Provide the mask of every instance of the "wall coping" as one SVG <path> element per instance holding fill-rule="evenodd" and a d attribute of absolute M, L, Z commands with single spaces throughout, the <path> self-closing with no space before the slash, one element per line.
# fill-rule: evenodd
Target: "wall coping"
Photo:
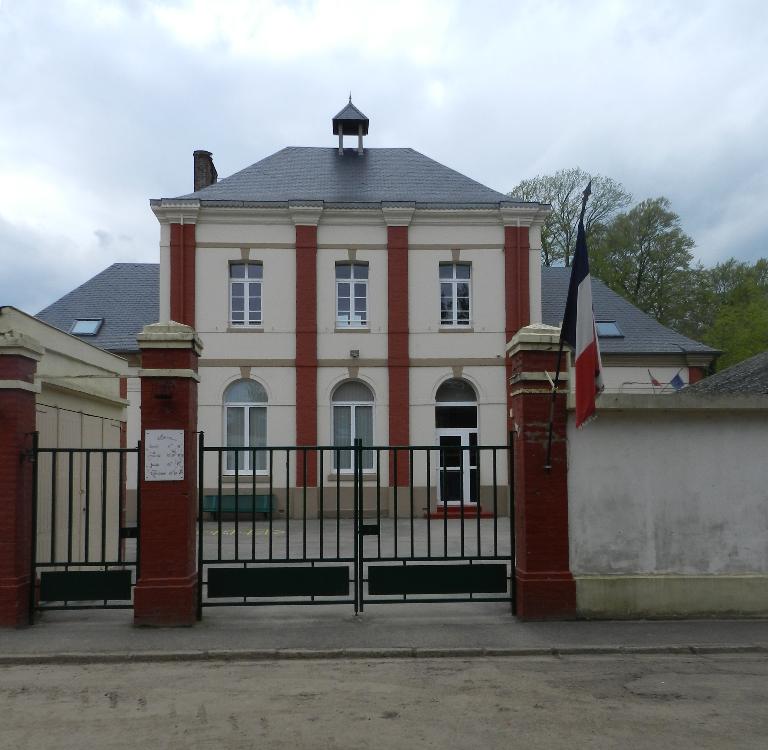
<path fill-rule="evenodd" d="M 44 347 L 34 338 L 21 332 L 14 330 L 0 331 L 0 355 L 7 356 L 20 356 L 37 361 L 41 360 L 45 351 Z"/>
<path fill-rule="evenodd" d="M 602 393 L 597 400 L 597 415 L 604 411 L 710 411 L 768 411 L 768 395 L 754 394 L 708 394 L 684 391 L 666 394 Z M 568 405 L 569 410 L 575 408 L 575 395 L 569 392 Z"/>
<path fill-rule="evenodd" d="M 136 338 L 140 349 L 193 349 L 198 356 L 202 351 L 204 345 L 192 327 L 173 321 L 162 323 L 160 322 L 146 325 Z"/>
<path fill-rule="evenodd" d="M 541 323 L 534 323 L 522 328 L 515 333 L 506 347 L 507 356 L 511 357 L 522 351 L 551 351 L 559 349 L 560 328 Z"/>

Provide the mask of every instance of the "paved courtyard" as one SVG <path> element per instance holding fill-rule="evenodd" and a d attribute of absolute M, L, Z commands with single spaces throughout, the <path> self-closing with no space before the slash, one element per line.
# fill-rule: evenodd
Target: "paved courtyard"
<path fill-rule="evenodd" d="M 272 522 L 260 518 L 252 520 L 205 521 L 203 531 L 204 555 L 206 559 L 267 559 L 271 557 L 281 559 L 352 557 L 354 553 L 354 523 L 352 519 L 326 519 L 322 523 L 316 519 L 277 519 Z M 379 525 L 379 533 L 363 536 L 365 558 L 384 557 L 502 557 L 511 555 L 509 519 L 501 517 L 496 519 L 440 519 L 408 518 L 404 519 L 382 518 Z M 375 519 L 365 518 L 365 525 L 375 524 Z"/>

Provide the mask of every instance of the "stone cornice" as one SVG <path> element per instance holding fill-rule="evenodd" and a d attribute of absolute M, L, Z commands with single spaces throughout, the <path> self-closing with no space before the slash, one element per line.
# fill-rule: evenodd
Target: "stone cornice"
<path fill-rule="evenodd" d="M 41 387 L 38 382 L 32 383 L 22 380 L 15 379 L 13 380 L 0 380 L 0 390 L 17 390 L 26 391 L 34 393 L 40 393 Z"/>
<path fill-rule="evenodd" d="M 323 206 L 322 202 L 316 201 L 307 201 L 306 203 L 296 202 L 290 202 L 288 209 L 291 221 L 294 225 L 313 226 L 317 226 L 323 211 Z"/>
<path fill-rule="evenodd" d="M 193 224 L 197 223 L 200 210 L 200 204 L 199 200 L 189 200 L 169 201 L 164 199 L 161 203 L 150 202 L 150 207 L 160 224 L 169 224 L 174 223 Z"/>
<path fill-rule="evenodd" d="M 321 201 L 300 201 L 251 203 L 239 201 L 203 202 L 196 199 L 163 199 L 150 201 L 150 207 L 160 223 L 196 223 L 200 222 L 262 224 L 286 223 L 314 225 L 318 223 L 380 225 L 401 226 L 416 223 L 424 225 L 438 224 L 449 225 L 494 225 L 540 227 L 551 209 L 547 204 L 510 203 L 467 205 L 457 205 L 419 204 L 414 202 L 371 204 L 353 204 L 325 203 Z"/>
<path fill-rule="evenodd" d="M 542 226 L 547 216 L 551 211 L 551 207 L 546 204 L 535 204 L 531 205 L 523 204 L 517 205 L 512 204 L 508 205 L 502 205 L 499 210 L 501 221 L 504 226 L 516 226 L 521 227 Z"/>
<path fill-rule="evenodd" d="M 401 205 L 387 204 L 389 205 L 382 205 L 381 212 L 387 226 L 409 226 L 414 216 L 415 206 L 413 203 L 406 203 Z"/>
<path fill-rule="evenodd" d="M 181 368 L 147 368 L 139 370 L 138 375 L 141 378 L 172 378 L 191 379 L 200 382 L 199 374 L 193 370 Z"/>

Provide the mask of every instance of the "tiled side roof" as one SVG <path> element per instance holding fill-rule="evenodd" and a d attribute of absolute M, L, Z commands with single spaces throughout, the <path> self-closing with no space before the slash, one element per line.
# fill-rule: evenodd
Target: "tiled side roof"
<path fill-rule="evenodd" d="M 688 387 L 686 391 L 715 394 L 763 394 L 768 395 L 768 350 L 752 357 L 717 373 Z"/>
<path fill-rule="evenodd" d="M 175 199 L 198 199 L 202 201 L 228 201 L 266 203 L 286 203 L 290 201 L 321 201 L 332 204 L 378 204 L 389 202 L 415 203 L 419 206 L 434 204 L 463 205 L 495 205 L 513 202 L 508 196 L 492 189 L 409 148 L 366 148 L 362 157 L 353 149 L 347 149 L 342 157 L 335 148 L 288 147 L 210 186 Z"/>
<path fill-rule="evenodd" d="M 596 320 L 615 321 L 624 338 L 600 338 L 600 349 L 607 353 L 677 353 L 684 352 L 717 354 L 716 350 L 686 337 L 664 326 L 609 288 L 602 281 L 592 278 L 593 305 Z M 558 267 L 542 267 L 542 310 L 543 322 L 550 325 L 559 326 L 562 320 L 570 276 L 570 268 Z"/>
<path fill-rule="evenodd" d="M 36 317 L 68 333 L 76 319 L 102 318 L 104 321 L 96 336 L 82 336 L 83 340 L 109 351 L 125 353 L 138 351 L 136 335 L 145 325 L 157 321 L 159 313 L 159 266 L 155 264 L 119 263 L 109 267 L 38 313 Z"/>

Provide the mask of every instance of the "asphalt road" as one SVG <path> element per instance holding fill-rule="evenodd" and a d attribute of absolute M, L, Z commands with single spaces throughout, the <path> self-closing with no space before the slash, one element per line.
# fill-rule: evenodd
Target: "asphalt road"
<path fill-rule="evenodd" d="M 765 748 L 768 735 L 768 656 L 742 655 L 541 657 L 280 661 L 8 666 L 0 668 L 0 747 L 16 750 L 158 748 L 193 750 L 200 748 L 250 749 L 417 748 L 487 749 L 496 748 L 561 748 L 682 749 Z"/>

